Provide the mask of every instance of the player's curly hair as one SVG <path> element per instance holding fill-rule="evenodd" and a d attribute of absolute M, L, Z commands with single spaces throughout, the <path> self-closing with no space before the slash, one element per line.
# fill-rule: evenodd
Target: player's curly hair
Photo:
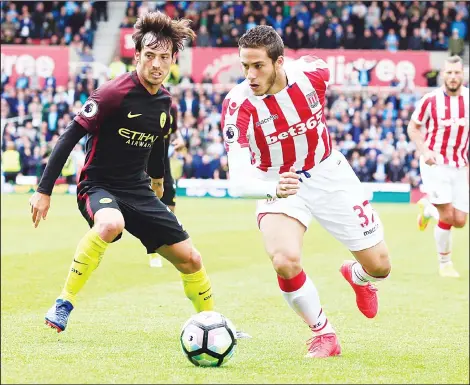
<path fill-rule="evenodd" d="M 238 44 L 239 48 L 265 48 L 269 57 L 274 63 L 279 57 L 284 55 L 284 44 L 282 39 L 272 26 L 261 25 L 253 28 L 246 32 L 239 40 Z"/>
<path fill-rule="evenodd" d="M 168 43 L 172 45 L 172 50 L 173 54 L 184 48 L 184 40 L 189 39 L 194 39 L 196 36 L 195 32 L 189 27 L 191 20 L 185 19 L 173 20 L 168 16 L 159 11 L 148 12 L 138 18 L 134 26 L 135 31 L 132 36 L 135 46 L 136 51 L 140 52 L 144 46 L 154 49 L 158 47 L 167 47 Z"/>

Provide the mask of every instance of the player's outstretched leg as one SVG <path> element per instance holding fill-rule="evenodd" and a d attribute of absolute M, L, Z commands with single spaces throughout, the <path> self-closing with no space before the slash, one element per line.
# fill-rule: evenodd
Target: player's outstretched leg
<path fill-rule="evenodd" d="M 185 295 L 190 299 L 194 307 L 197 312 L 206 311 L 210 311 L 214 309 L 214 304 L 211 283 L 202 262 L 201 256 L 192 244 L 189 238 L 185 240 L 171 245 L 166 245 L 162 246 L 158 249 L 158 253 L 164 257 L 175 266 L 180 273 L 183 283 Z"/>
<path fill-rule="evenodd" d="M 371 282 L 383 281 L 389 274 L 391 268 L 388 254 L 388 250 L 384 241 L 381 241 L 380 243 L 368 249 L 359 251 L 352 252 L 358 261 L 345 261 L 339 270 L 343 276 L 348 282 L 354 290 L 356 297 L 356 303 L 359 310 L 368 318 L 374 318 L 378 311 L 378 307 L 377 288 Z"/>
<path fill-rule="evenodd" d="M 301 269 L 300 273 L 291 278 L 285 278 L 278 274 L 289 275 L 288 270 L 290 271 L 289 262 L 283 263 L 279 261 L 279 255 L 277 255 L 275 268 L 278 275 L 278 283 L 284 298 L 288 304 L 304 321 L 310 328 L 314 335 L 307 341 L 307 352 L 306 357 L 311 358 L 324 358 L 341 354 L 341 348 L 335 331 L 329 322 L 321 306 L 320 299 L 316 288 L 312 281 L 306 274 L 299 264 L 298 267 Z"/>
<path fill-rule="evenodd" d="M 265 213 L 260 222 L 260 227 L 263 237 L 265 248 L 272 261 L 273 266 L 277 274 L 278 282 L 281 292 L 289 307 L 296 312 L 309 327 L 313 335 L 307 342 L 307 358 L 324 358 L 341 355 L 341 348 L 336 333 L 322 308 L 317 290 L 312 281 L 303 270 L 300 261 L 303 237 L 305 232 L 305 227 L 297 220 L 282 214 Z"/>
<path fill-rule="evenodd" d="M 121 233 L 124 228 L 124 220 L 121 213 L 117 210 L 113 209 L 102 209 L 97 212 L 95 216 L 95 225 L 85 235 L 78 244 L 69 273 L 62 291 L 55 303 L 49 310 L 45 317 L 45 323 L 59 332 L 65 331 L 69 316 L 75 305 L 76 296 L 83 287 L 94 270 L 98 267 L 104 253 L 109 243 L 113 240 Z"/>

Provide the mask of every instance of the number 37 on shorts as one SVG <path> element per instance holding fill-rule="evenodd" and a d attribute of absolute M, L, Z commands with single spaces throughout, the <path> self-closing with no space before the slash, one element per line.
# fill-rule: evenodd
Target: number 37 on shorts
<path fill-rule="evenodd" d="M 353 208 L 357 215 L 360 220 L 360 225 L 363 229 L 364 236 L 370 235 L 377 231 L 380 225 L 378 216 L 369 201 L 365 200 L 362 204 L 354 205 Z"/>

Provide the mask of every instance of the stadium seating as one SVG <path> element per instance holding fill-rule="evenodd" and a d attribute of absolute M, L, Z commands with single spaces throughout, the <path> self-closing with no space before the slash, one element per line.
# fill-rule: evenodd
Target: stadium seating
<path fill-rule="evenodd" d="M 447 50 L 451 39 L 469 40 L 466 25 L 468 13 L 462 1 L 451 5 L 439 2 L 430 2 L 426 8 L 415 2 L 368 2 L 368 6 L 358 2 L 284 2 L 282 6 L 280 2 L 233 1 L 214 6 L 214 2 L 160 1 L 152 3 L 173 17 L 186 17 L 192 19 L 194 28 L 199 34 L 195 46 L 235 46 L 238 37 L 254 25 L 261 23 L 272 25 L 282 34 L 289 48 L 375 48 L 393 51 L 402 49 Z M 421 184 L 416 152 L 406 133 L 406 127 L 415 103 L 422 95 L 422 91 L 399 86 L 396 82 L 392 82 L 396 87 L 386 92 L 331 89 L 327 96 L 328 105 L 325 114 L 331 131 L 334 146 L 347 156 L 361 180 L 371 182 L 409 182 L 413 187 Z M 90 66 L 78 66 L 70 76 L 67 86 L 57 86 L 54 76 L 47 78 L 43 88 L 37 85 L 33 76 L 20 76 L 13 83 L 2 69 L 1 86 L 2 153 L 7 150 L 19 152 L 21 167 L 19 174 L 40 176 L 56 140 L 93 90 L 104 80 L 124 70 L 131 70 L 135 64 L 116 57 L 104 79 L 99 81 Z M 226 155 L 220 132 L 221 103 L 229 88 L 212 88 L 210 76 L 202 79 L 203 84 L 193 84 L 192 78 L 180 73 L 176 64 L 168 84 L 179 107 L 179 126 L 187 145 L 185 151 L 171 154 L 171 164 L 177 177 L 186 178 L 227 178 Z M 52 45 L 77 44 L 82 62 L 94 62 L 90 50 L 92 46 L 98 18 L 104 12 L 98 2 L 65 2 L 39 3 L 2 1 L 2 43 Z M 130 1 L 120 27 L 132 27 L 138 15 L 150 7 L 148 2 Z M 82 140 L 72 154 L 77 164 L 77 173 L 84 157 Z"/>
<path fill-rule="evenodd" d="M 459 38 L 468 42 L 468 33 L 467 29 L 468 11 L 465 2 L 442 2 L 434 1 L 422 2 L 402 1 L 398 2 L 360 1 L 325 2 L 293 1 L 280 2 L 276 1 L 232 1 L 217 5 L 209 1 L 182 1 L 164 2 L 156 2 L 156 8 L 174 17 L 183 17 L 191 19 L 193 28 L 198 34 L 198 39 L 194 42 L 194 46 L 213 46 L 236 47 L 238 39 L 245 32 L 257 24 L 265 24 L 273 26 L 283 38 L 286 46 L 293 49 L 304 48 L 385 49 L 392 51 L 401 50 L 447 50 L 454 28 L 458 31 Z M 149 3 L 145 1 L 128 1 L 128 6 L 121 27 L 126 28 L 132 27 L 138 15 L 149 8 Z"/>

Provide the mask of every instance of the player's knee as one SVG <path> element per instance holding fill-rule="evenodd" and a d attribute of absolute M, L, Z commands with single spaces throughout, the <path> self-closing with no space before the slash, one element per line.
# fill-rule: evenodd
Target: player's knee
<path fill-rule="evenodd" d="M 192 247 L 189 252 L 187 258 L 185 262 L 188 267 L 195 272 L 200 270 L 202 266 L 202 258 L 200 253 L 193 247 Z"/>
<path fill-rule="evenodd" d="M 391 263 L 387 246 L 384 241 L 369 251 L 372 253 L 369 258 L 364 261 L 363 266 L 367 272 L 369 274 L 375 277 L 385 277 L 390 273 L 391 269 Z"/>
<path fill-rule="evenodd" d="M 174 266 L 181 272 L 185 274 L 190 274 L 194 273 L 198 271 L 202 268 L 202 259 L 201 255 L 194 247 L 190 247 L 182 253 L 179 253 L 177 261 L 173 262 Z"/>
<path fill-rule="evenodd" d="M 387 257 L 385 257 L 379 256 L 375 261 L 368 266 L 367 271 L 369 274 L 375 277 L 387 277 L 391 270 L 391 265 L 390 260 L 387 255 Z"/>
<path fill-rule="evenodd" d="M 270 254 L 272 261 L 273 266 L 278 275 L 285 278 L 291 278 L 298 274 L 301 270 L 300 256 L 300 252 L 290 251 L 282 251 L 278 250 L 271 253 Z"/>
<path fill-rule="evenodd" d="M 125 224 L 123 217 L 115 216 L 116 217 L 101 218 L 101 221 L 95 222 L 95 226 L 100 236 L 103 240 L 107 242 L 111 242 L 124 230 Z"/>

